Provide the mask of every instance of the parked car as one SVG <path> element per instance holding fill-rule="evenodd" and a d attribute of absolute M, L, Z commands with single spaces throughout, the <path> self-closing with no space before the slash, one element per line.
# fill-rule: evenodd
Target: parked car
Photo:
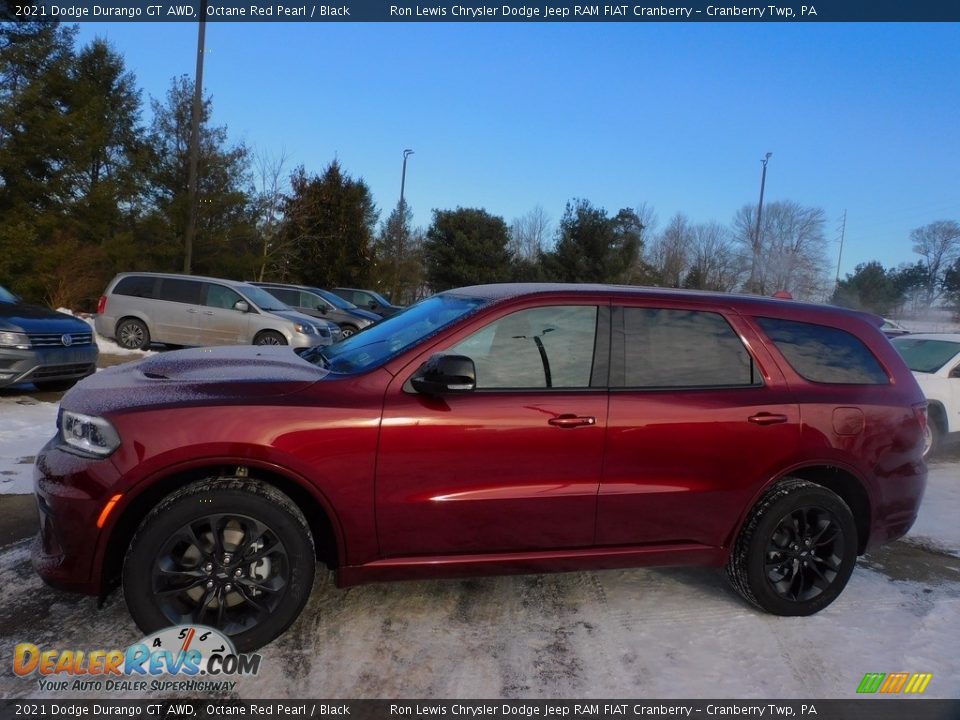
<path fill-rule="evenodd" d="M 86 322 L 67 314 L 54 311 L 48 308 L 24 303 L 14 294 L 0 286 L 0 387 L 30 382 L 40 391 L 60 391 L 71 387 L 79 380 L 95 372 L 98 352 L 91 328 Z"/>
<path fill-rule="evenodd" d="M 391 303 L 378 293 L 371 290 L 335 287 L 332 292 L 360 308 L 371 311 L 382 317 L 389 317 L 405 309 Z"/>
<path fill-rule="evenodd" d="M 113 339 L 123 348 L 144 350 L 152 342 L 188 346 L 241 344 L 268 345 L 288 345 L 299 348 L 327 345 L 340 339 L 340 329 L 336 324 L 312 318 L 292 310 L 267 292 L 248 283 L 198 276 L 150 273 L 121 273 L 110 282 L 98 305 L 95 329 L 101 336 Z"/>
<path fill-rule="evenodd" d="M 443 292 L 334 345 L 293 354 L 276 349 L 217 348 L 156 355 L 135 365 L 112 367 L 79 384 L 63 398 L 58 433 L 36 458 L 35 487 L 43 519 L 32 559 L 43 579 L 55 586 L 99 595 L 121 581 L 130 613 L 145 632 L 183 622 L 213 625 L 246 651 L 276 638 L 297 618 L 311 590 L 317 558 L 335 570 L 339 587 L 380 580 L 653 565 L 724 565 L 735 589 L 751 604 L 778 615 L 810 615 L 832 603 L 848 581 L 860 552 L 906 534 L 916 518 L 928 473 L 922 457 L 926 400 L 902 359 L 879 330 L 879 318 L 854 311 L 755 297 L 586 285 L 489 285 Z"/>
<path fill-rule="evenodd" d="M 258 282 L 253 284 L 264 289 L 279 300 L 297 311 L 310 316 L 325 319 L 337 324 L 340 328 L 343 338 L 348 337 L 380 320 L 381 316 L 357 307 L 332 292 L 309 286 L 305 286 Z"/>
<path fill-rule="evenodd" d="M 928 400 L 928 420 L 924 451 L 925 456 L 936 452 L 946 440 L 960 438 L 960 334 L 918 334 L 893 339 L 892 343 L 903 357 Z"/>
<path fill-rule="evenodd" d="M 881 327 L 882 332 L 888 337 L 896 337 L 910 333 L 911 332 L 898 322 L 888 318 L 884 318 Z"/>

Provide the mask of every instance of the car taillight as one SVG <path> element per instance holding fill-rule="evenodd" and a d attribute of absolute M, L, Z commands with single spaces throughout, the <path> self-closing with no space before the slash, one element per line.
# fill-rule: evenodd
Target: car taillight
<path fill-rule="evenodd" d="M 920 426 L 922 432 L 926 432 L 928 422 L 927 407 L 927 403 L 921 403 L 919 404 L 913 405 L 914 414 Z"/>
<path fill-rule="evenodd" d="M 99 299 L 97 309 L 97 314 L 104 314 L 106 310 L 107 300 L 107 295 L 102 295 Z"/>

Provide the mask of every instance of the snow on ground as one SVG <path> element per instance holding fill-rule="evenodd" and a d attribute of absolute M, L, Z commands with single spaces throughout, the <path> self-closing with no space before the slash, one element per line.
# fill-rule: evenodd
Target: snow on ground
<path fill-rule="evenodd" d="M 910 533 L 911 537 L 922 538 L 947 551 L 960 556 L 960 463 L 936 459 L 928 465 L 928 482 L 918 519 Z"/>
<path fill-rule="evenodd" d="M 94 321 L 94 316 L 86 313 L 75 313 L 74 311 L 64 308 L 57 308 L 57 312 L 73 316 L 84 321 L 91 326 L 100 352 L 112 355 L 128 355 L 142 357 L 155 353 L 153 351 L 130 350 L 121 347 L 112 340 L 103 337 L 96 332 Z"/>
<path fill-rule="evenodd" d="M 27 395 L 0 395 L 0 494 L 19 494 L 32 492 L 33 457 L 56 431 L 57 403 L 40 402 Z"/>

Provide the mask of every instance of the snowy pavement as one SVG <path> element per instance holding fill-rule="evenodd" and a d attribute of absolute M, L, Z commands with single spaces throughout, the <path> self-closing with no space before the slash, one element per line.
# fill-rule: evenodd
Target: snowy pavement
<path fill-rule="evenodd" d="M 778 618 L 750 609 L 734 594 L 719 571 L 708 569 L 649 569 L 385 584 L 337 590 L 326 577 L 319 579 L 309 605 L 292 629 L 265 649 L 260 676 L 241 679 L 232 696 L 250 698 L 340 697 L 469 698 L 633 697 L 850 698 L 866 672 L 933 672 L 926 697 L 960 698 L 960 522 L 960 452 L 931 465 L 928 491 L 917 526 L 908 538 L 862 557 L 847 589 L 831 607 L 811 618 Z M 124 647 L 140 638 L 117 590 L 98 611 L 95 600 L 46 588 L 30 567 L 26 540 L 0 549 L 0 697 L 66 697 L 40 691 L 35 677 L 24 679 L 12 675 L 10 662 L 15 644 L 28 641 L 47 648 L 86 649 Z M 32 457 L 53 433 L 57 405 L 7 391 L 0 393 L 0 486 L 3 492 L 29 492 Z M 85 697 L 110 697 L 103 691 Z"/>

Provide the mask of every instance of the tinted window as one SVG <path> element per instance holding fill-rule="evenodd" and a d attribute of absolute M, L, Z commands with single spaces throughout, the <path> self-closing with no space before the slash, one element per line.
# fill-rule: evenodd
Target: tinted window
<path fill-rule="evenodd" d="M 299 293 L 299 306 L 315 310 L 329 310 L 333 308 L 328 302 L 318 295 L 311 292 L 301 291 Z"/>
<path fill-rule="evenodd" d="M 619 361 L 611 383 L 618 386 L 639 388 L 727 387 L 749 386 L 760 384 L 752 359 L 740 339 L 724 318 L 717 313 L 656 308 L 623 308 L 623 337 L 614 336 L 613 350 Z"/>
<path fill-rule="evenodd" d="M 207 306 L 226 309 L 233 309 L 235 304 L 243 299 L 238 293 L 224 286 L 213 284 L 207 285 L 206 302 Z"/>
<path fill-rule="evenodd" d="M 597 308 L 592 306 L 539 307 L 516 312 L 494 322 L 452 347 L 447 353 L 469 356 L 476 363 L 478 389 L 543 388 L 585 388 L 590 386 L 597 321 Z"/>
<path fill-rule="evenodd" d="M 145 298 L 153 298 L 156 278 L 152 277 L 138 276 L 129 276 L 120 280 L 113 290 L 113 294 Z"/>
<path fill-rule="evenodd" d="M 767 318 L 757 318 L 757 322 L 774 343 L 796 372 L 804 378 L 813 382 L 839 384 L 885 384 L 889 382 L 889 378 L 873 355 L 860 340 L 848 332 L 835 328 L 809 323 Z"/>
<path fill-rule="evenodd" d="M 198 281 L 165 278 L 160 281 L 159 299 L 190 304 L 200 304 L 201 300 L 201 285 Z"/>
<path fill-rule="evenodd" d="M 299 291 L 284 288 L 265 287 L 260 288 L 285 304 L 294 307 L 300 305 L 299 300 Z"/>
<path fill-rule="evenodd" d="M 0 302 L 8 303 L 12 304 L 17 302 L 17 298 L 11 293 L 1 286 L 0 287 Z"/>

